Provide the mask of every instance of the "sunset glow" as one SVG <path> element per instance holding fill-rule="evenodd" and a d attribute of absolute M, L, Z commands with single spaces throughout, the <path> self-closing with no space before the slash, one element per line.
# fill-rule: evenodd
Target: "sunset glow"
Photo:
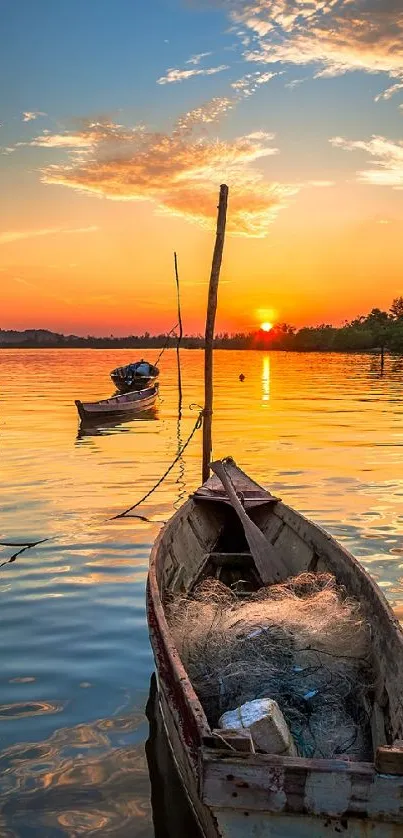
<path fill-rule="evenodd" d="M 269 322 L 263 322 L 260 327 L 263 331 L 268 332 L 273 328 L 273 324 Z"/>
<path fill-rule="evenodd" d="M 219 184 L 229 183 L 227 234 L 220 282 L 217 331 L 249 331 L 252 323 L 287 323 L 297 327 L 327 322 L 337 325 L 374 307 L 387 307 L 403 290 L 401 263 L 403 159 L 403 20 L 385 0 L 338 0 L 337 4 L 307 3 L 303 0 L 273 0 L 185 4 L 180 0 L 153 0 L 148 5 L 120 0 L 84 5 L 81 0 L 56 5 L 50 18 L 46 0 L 23 4 L 6 4 L 0 67 L 5 84 L 0 125 L 0 165 L 2 180 L 0 215 L 0 279 L 2 294 L 1 328 L 46 328 L 58 331 L 102 335 L 168 331 L 174 323 L 176 308 L 173 251 L 178 251 L 184 331 L 191 333 L 203 331 Z"/>

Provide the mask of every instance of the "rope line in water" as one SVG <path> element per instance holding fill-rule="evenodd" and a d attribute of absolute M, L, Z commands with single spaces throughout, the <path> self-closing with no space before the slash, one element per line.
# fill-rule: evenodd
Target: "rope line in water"
<path fill-rule="evenodd" d="M 163 475 L 149 491 L 138 501 L 124 511 L 106 520 L 116 520 L 125 517 L 130 512 L 142 503 L 158 488 L 180 458 L 192 439 L 195 433 L 202 425 L 203 415 L 204 411 L 201 407 L 200 410 L 199 415 L 191 432 L 186 441 L 179 450 L 177 455 Z M 191 410 L 195 405 L 190 405 Z"/>
<path fill-rule="evenodd" d="M 200 405 L 191 404 L 189 409 L 199 408 L 199 414 L 191 432 L 185 442 L 178 451 L 177 455 L 161 477 L 149 491 L 139 500 L 134 504 L 122 512 L 109 518 L 105 519 L 104 523 L 126 517 L 144 517 L 142 516 L 129 516 L 128 513 L 132 511 L 146 500 L 162 483 L 171 471 L 174 466 L 178 461 L 190 443 L 197 430 L 202 426 L 204 411 Z M 0 568 L 10 563 L 14 562 L 19 555 L 27 550 L 54 539 L 63 537 L 61 535 L 52 536 L 33 542 L 19 542 L 1 541 L 0 546 L 9 547 L 16 547 L 21 548 L 8 559 L 0 564 Z"/>
<path fill-rule="evenodd" d="M 41 539 L 35 542 L 0 542 L 0 546 L 11 547 L 17 547 L 21 548 L 8 559 L 0 564 L 0 568 L 6 565 L 15 561 L 18 556 L 27 550 L 37 546 L 51 539 L 46 537 L 45 539 Z"/>

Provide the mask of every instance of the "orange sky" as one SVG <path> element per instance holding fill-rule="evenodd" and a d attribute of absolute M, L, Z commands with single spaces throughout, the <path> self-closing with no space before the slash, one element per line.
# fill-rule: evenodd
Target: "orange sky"
<path fill-rule="evenodd" d="M 176 306 L 172 249 L 178 251 L 184 324 L 187 332 L 202 331 L 214 234 L 177 218 L 157 215 L 151 204 L 98 202 L 86 197 L 81 203 L 88 204 L 88 215 L 82 212 L 78 222 L 71 217 L 43 230 L 63 229 L 71 232 L 44 232 L 27 224 L 27 237 L 1 244 L 2 328 L 49 328 L 57 331 L 96 334 L 124 334 L 146 330 L 154 332 L 167 331 L 175 321 Z M 364 187 L 356 187 L 358 209 L 343 218 L 345 190 L 334 187 L 299 195 L 277 220 L 266 239 L 251 239 L 228 235 L 221 277 L 217 328 L 231 331 L 255 329 L 263 319 L 285 320 L 297 326 L 321 322 L 339 323 L 374 306 L 389 307 L 392 298 L 403 290 L 401 279 L 401 222 L 374 214 L 361 218 L 359 201 Z"/>
<path fill-rule="evenodd" d="M 106 16 L 71 0 L 71 11 L 60 24 L 58 9 L 50 19 L 42 0 L 22 24 L 16 8 L 7 10 L 10 37 L 0 55 L 0 70 L 8 80 L 0 130 L 0 166 L 2 170 L 2 201 L 0 207 L 0 259 L 1 307 L 0 328 L 46 328 L 67 333 L 116 335 L 169 330 L 177 318 L 172 251 L 178 251 L 184 326 L 187 333 L 203 332 L 219 183 L 229 183 L 228 231 L 221 277 L 217 330 L 255 330 L 263 320 L 285 321 L 296 326 L 326 322 L 338 324 L 376 306 L 388 308 L 393 298 L 403 293 L 401 244 L 403 228 L 402 194 L 403 180 L 402 101 L 403 93 L 403 20 L 397 0 L 384 7 L 381 0 L 338 0 L 336 16 L 332 3 L 315 7 L 300 0 L 239 0 L 236 12 L 229 14 L 226 4 L 200 4 L 199 12 L 178 0 L 156 0 L 145 9 L 117 0 L 123 14 Z M 19 64 L 18 80 L 9 73 L 11 59 Z M 42 56 L 38 64 L 33 60 L 33 43 Z M 90 25 L 94 34 L 89 45 L 87 34 Z M 107 52 L 98 48 L 106 37 Z"/>

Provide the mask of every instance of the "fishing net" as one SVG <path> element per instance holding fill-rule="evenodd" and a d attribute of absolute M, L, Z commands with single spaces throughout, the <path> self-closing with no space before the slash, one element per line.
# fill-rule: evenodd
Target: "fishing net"
<path fill-rule="evenodd" d="M 281 584 L 262 588 L 245 599 L 238 598 L 235 592 L 215 579 L 207 579 L 187 595 L 175 595 L 167 602 L 166 613 L 176 646 L 211 726 L 216 728 L 220 715 L 258 697 L 276 700 L 288 723 L 300 756 L 329 758 L 344 756 L 357 759 L 372 759 L 369 715 L 371 690 L 373 679 L 370 662 L 370 632 L 357 601 L 348 597 L 332 575 L 304 573 Z"/>

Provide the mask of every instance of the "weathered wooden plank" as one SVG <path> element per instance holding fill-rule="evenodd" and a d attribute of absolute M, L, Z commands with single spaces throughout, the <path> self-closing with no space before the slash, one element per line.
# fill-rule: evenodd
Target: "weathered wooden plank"
<path fill-rule="evenodd" d="M 178 570 L 178 566 L 176 558 L 173 556 L 171 551 L 167 550 L 166 553 L 166 559 L 162 568 L 161 573 L 161 577 L 162 589 L 165 591 L 171 584 L 174 577 Z"/>
<path fill-rule="evenodd" d="M 189 524 L 202 545 L 203 545 L 206 553 L 212 550 L 224 526 L 227 512 L 218 505 L 205 503 L 203 506 L 191 500 L 188 517 Z"/>
<path fill-rule="evenodd" d="M 305 760 L 258 755 L 238 758 L 204 752 L 202 798 L 205 804 L 214 808 L 219 807 L 253 811 L 307 813 L 317 816 L 340 817 L 344 816 L 379 819 L 403 825 L 403 778 L 395 776 L 382 776 L 376 773 L 371 765 L 363 763 L 351 763 L 341 760 Z"/>
<path fill-rule="evenodd" d="M 222 460 L 234 486 L 235 490 L 238 494 L 250 495 L 265 500 L 278 501 L 278 499 L 251 478 L 239 468 L 231 457 L 227 457 Z M 210 493 L 215 494 L 222 494 L 222 485 L 220 480 L 214 473 L 195 493 L 196 497 L 198 494 L 206 496 Z"/>
<path fill-rule="evenodd" d="M 337 838 L 392 838 L 402 838 L 401 827 L 391 824 L 375 822 L 343 817 L 335 819 L 331 819 L 327 817 L 299 816 L 248 811 L 242 811 L 229 809 L 213 809 L 213 813 L 217 826 L 217 834 L 223 838 Z"/>
<path fill-rule="evenodd" d="M 373 752 L 375 752 L 378 747 L 385 745 L 387 741 L 385 729 L 385 720 L 384 713 L 377 700 L 374 700 L 371 717 L 371 731 Z"/>
<path fill-rule="evenodd" d="M 382 774 L 403 776 L 403 742 L 400 740 L 396 740 L 392 746 L 383 746 L 377 748 L 375 756 L 375 767 L 378 772 Z"/>
<path fill-rule="evenodd" d="M 228 748 L 228 750 L 246 753 L 255 753 L 255 750 L 250 730 L 228 729 L 223 730 L 218 728 L 212 730 L 211 736 L 203 738 L 203 745 L 208 748 L 215 748 L 224 749 Z"/>
<path fill-rule="evenodd" d="M 310 545 L 305 543 L 298 534 L 293 531 L 289 526 L 284 526 L 280 532 L 275 542 L 275 547 L 282 555 L 289 568 L 289 575 L 296 575 L 309 569 L 314 553 L 314 550 Z"/>
<path fill-rule="evenodd" d="M 264 534 L 266 538 L 271 544 L 275 544 L 277 537 L 285 525 L 283 521 L 276 513 L 276 506 L 270 510 L 266 507 L 257 508 L 250 512 L 251 517 L 260 528 Z"/>
<path fill-rule="evenodd" d="M 245 567 L 254 567 L 254 563 L 253 558 L 250 553 L 245 552 L 233 553 L 212 552 L 209 556 L 212 565 L 216 567 L 225 567 L 229 565 L 231 566 L 244 568 Z"/>
<path fill-rule="evenodd" d="M 199 572 L 206 553 L 204 545 L 202 545 L 189 525 L 187 518 L 182 519 L 184 520 L 178 522 L 178 528 L 173 534 L 170 545 L 170 550 L 176 560 L 178 566 L 183 567 L 182 581 L 185 591 L 190 588 L 195 577 Z"/>

